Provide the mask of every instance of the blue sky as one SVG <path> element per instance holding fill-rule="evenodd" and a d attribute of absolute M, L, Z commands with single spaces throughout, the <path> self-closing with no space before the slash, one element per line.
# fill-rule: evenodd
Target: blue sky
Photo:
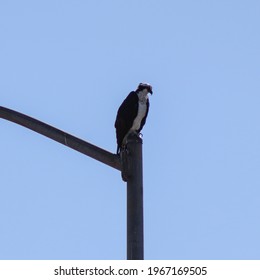
<path fill-rule="evenodd" d="M 260 1 L 191 1 L 120 0 L 78 1 L 12 1 L 0 2 L 0 105 L 22 112 L 112 152 L 116 150 L 114 123 L 117 109 L 127 94 L 143 81 L 151 83 L 154 89 L 147 124 L 143 130 L 144 180 L 145 259 L 260 259 L 260 253 L 260 143 L 260 39 L 259 35 L 260 17 Z M 0 259 L 126 259 L 126 187 L 119 172 L 33 132 L 4 120 L 0 120 L 1 183 L 0 188 Z"/>

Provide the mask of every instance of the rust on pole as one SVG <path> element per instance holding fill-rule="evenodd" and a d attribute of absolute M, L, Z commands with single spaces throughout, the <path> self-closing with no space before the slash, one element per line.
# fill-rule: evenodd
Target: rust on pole
<path fill-rule="evenodd" d="M 121 165 L 120 158 L 115 154 L 111 153 L 96 146 L 67 133 L 49 125 L 45 123 L 23 114 L 13 110 L 0 106 L 0 118 L 2 118 L 20 125 L 25 127 L 54 140 L 64 145 L 88 156 L 114 168 L 121 171 Z"/>
<path fill-rule="evenodd" d="M 143 221 L 143 179 L 142 156 L 142 139 L 138 136 L 134 134 L 130 134 L 127 140 L 127 164 L 127 229 L 127 260 L 144 260 L 144 244 Z"/>

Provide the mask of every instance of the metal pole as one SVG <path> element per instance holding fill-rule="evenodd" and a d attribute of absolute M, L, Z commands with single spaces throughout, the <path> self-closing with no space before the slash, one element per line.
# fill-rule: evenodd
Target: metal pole
<path fill-rule="evenodd" d="M 123 160 L 118 156 L 80 139 L 56 128 L 33 118 L 13 110 L 0 106 L 0 118 L 2 118 L 23 126 L 58 142 L 82 153 L 114 168 L 122 171 L 122 177 L 124 181 L 127 181 L 127 260 L 144 260 L 144 253 L 143 220 L 143 185 L 142 162 L 142 139 L 134 134 L 129 134 L 127 141 L 127 149 L 124 153 Z"/>
<path fill-rule="evenodd" d="M 128 172 L 127 187 L 127 260 L 144 260 L 144 253 L 143 220 L 143 185 L 142 162 L 142 139 L 136 135 L 129 135 L 127 142 L 127 168 Z"/>
<path fill-rule="evenodd" d="M 120 159 L 117 154 L 113 154 L 103 149 L 92 144 L 82 140 L 72 135 L 58 129 L 45 123 L 26 115 L 16 111 L 0 106 L 0 117 L 7 120 L 23 126 L 45 136 L 79 152 L 84 154 L 97 160 L 103 163 L 116 169 L 121 170 L 121 164 Z"/>

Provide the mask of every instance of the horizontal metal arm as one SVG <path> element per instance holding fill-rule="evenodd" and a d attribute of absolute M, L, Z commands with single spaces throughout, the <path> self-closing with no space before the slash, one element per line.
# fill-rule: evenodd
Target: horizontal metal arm
<path fill-rule="evenodd" d="M 45 136 L 54 140 L 64 145 L 88 156 L 114 168 L 121 171 L 121 166 L 120 157 L 117 155 L 109 152 L 89 143 L 58 129 L 40 121 L 28 116 L 13 110 L 0 106 L 0 118 L 2 118 L 20 125 L 25 127 Z"/>

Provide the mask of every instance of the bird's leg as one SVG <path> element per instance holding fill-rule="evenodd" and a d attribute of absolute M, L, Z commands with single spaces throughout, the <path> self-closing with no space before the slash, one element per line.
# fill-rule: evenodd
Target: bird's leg
<path fill-rule="evenodd" d="M 143 137 L 141 136 L 143 135 L 135 130 L 129 130 L 127 134 L 125 136 L 122 142 L 122 148 L 125 149 L 126 149 L 127 144 L 127 140 L 130 135 L 135 135 L 139 137 Z"/>
<path fill-rule="evenodd" d="M 127 138 L 130 136 L 128 135 L 135 134 L 133 135 L 138 135 L 138 132 L 135 130 L 129 130 L 128 132 L 123 139 L 122 144 L 123 149 L 125 146 L 126 148 L 127 142 Z"/>

